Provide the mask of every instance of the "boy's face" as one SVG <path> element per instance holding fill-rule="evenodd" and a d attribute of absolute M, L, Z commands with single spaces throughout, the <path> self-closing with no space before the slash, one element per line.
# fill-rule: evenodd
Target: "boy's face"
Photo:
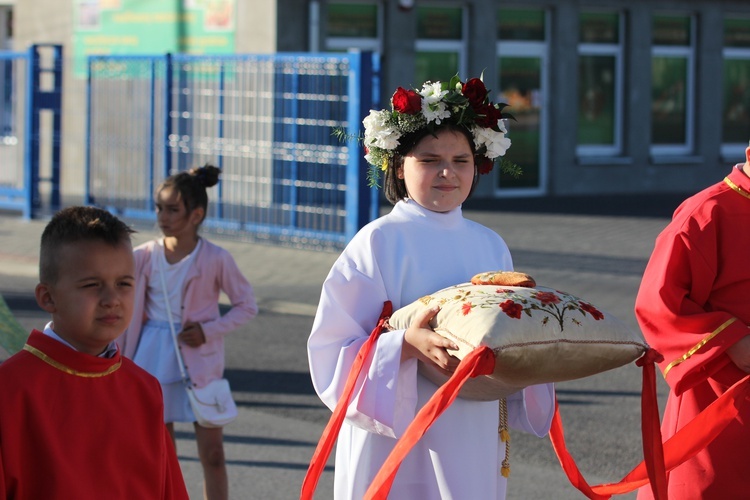
<path fill-rule="evenodd" d="M 127 241 L 115 246 L 99 241 L 85 241 L 61 246 L 57 259 L 59 268 L 57 282 L 53 284 L 40 283 L 35 290 L 38 305 L 52 315 L 53 329 L 56 333 L 80 351 L 95 355 L 102 353 L 106 346 L 124 332 L 131 319 L 134 299 L 135 269 L 131 243 Z"/>

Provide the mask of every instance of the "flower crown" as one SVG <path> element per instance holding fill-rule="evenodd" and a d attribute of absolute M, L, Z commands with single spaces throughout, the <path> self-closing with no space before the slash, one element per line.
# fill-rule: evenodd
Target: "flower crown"
<path fill-rule="evenodd" d="M 507 105 L 503 103 L 494 103 L 489 100 L 488 92 L 481 78 L 472 78 L 462 83 L 457 75 L 448 82 L 425 82 L 420 91 L 397 88 L 391 99 L 392 110 L 371 110 L 363 122 L 365 128 L 364 141 L 366 161 L 371 165 L 368 177 L 370 186 L 377 186 L 381 170 L 385 172 L 388 164 L 393 158 L 401 136 L 426 128 L 431 131 L 445 120 L 464 127 L 472 134 L 477 156 L 482 157 L 478 165 L 479 174 L 486 174 L 491 171 L 497 158 L 504 155 L 512 143 L 505 135 L 507 131 L 503 119 L 515 119 L 503 110 Z"/>

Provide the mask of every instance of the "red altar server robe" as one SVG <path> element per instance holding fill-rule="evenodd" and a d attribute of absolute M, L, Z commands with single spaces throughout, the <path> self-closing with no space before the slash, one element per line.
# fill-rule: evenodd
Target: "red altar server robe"
<path fill-rule="evenodd" d="M 664 441 L 670 437 L 736 382 L 746 376 L 728 357 L 725 350 L 749 333 L 750 317 L 750 180 L 737 165 L 725 179 L 684 201 L 674 214 L 673 220 L 658 237 L 636 298 L 635 313 L 648 344 L 665 356 L 659 366 L 670 388 L 662 426 Z M 728 425 L 718 437 L 696 456 L 672 471 L 668 479 L 669 498 L 684 500 L 746 498 L 750 495 L 750 405 L 741 401 L 740 417 Z M 638 499 L 652 497 L 650 487 L 639 490 Z"/>
<path fill-rule="evenodd" d="M 174 448 L 163 421 L 163 404 L 159 384 L 154 378 L 118 353 L 112 358 L 101 358 L 78 352 L 37 331 L 33 330 L 24 349 L 0 364 L 0 499 L 69 499 L 74 500 L 129 499 L 184 499 L 188 497 Z"/>

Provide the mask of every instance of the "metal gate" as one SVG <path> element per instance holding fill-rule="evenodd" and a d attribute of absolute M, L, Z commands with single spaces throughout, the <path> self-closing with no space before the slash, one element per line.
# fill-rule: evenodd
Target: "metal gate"
<path fill-rule="evenodd" d="M 295 54 L 204 56 L 182 55 L 142 56 L 90 56 L 88 64 L 85 202 L 100 205 L 127 217 L 154 221 L 153 189 L 169 174 L 209 162 L 222 168 L 221 183 L 209 191 L 209 213 L 204 224 L 209 228 L 227 234 L 305 245 L 343 246 L 360 227 L 377 215 L 377 194 L 365 182 L 366 168 L 358 139 L 360 124 L 372 106 L 377 87 L 377 57 L 371 53 L 354 52 L 345 54 Z M 339 128 L 346 134 L 344 142 L 332 133 Z"/>

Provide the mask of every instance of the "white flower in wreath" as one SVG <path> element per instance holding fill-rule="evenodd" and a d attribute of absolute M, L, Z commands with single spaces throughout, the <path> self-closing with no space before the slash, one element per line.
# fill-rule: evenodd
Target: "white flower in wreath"
<path fill-rule="evenodd" d="M 375 156 L 373 155 L 371 151 L 367 153 L 364 157 L 367 162 L 371 164 L 375 164 L 376 162 Z"/>
<path fill-rule="evenodd" d="M 443 90 L 440 82 L 433 83 L 431 82 L 426 82 L 423 87 L 420 93 L 422 97 L 422 113 L 428 123 L 433 122 L 440 124 L 443 119 L 451 118 L 451 113 L 445 102 L 442 101 L 443 97 L 448 94 L 448 90 Z"/>
<path fill-rule="evenodd" d="M 507 150 L 511 145 L 511 140 L 505 136 L 506 129 L 503 122 L 499 120 L 498 124 L 501 131 L 500 133 L 489 128 L 475 126 L 471 129 L 476 149 L 486 148 L 485 156 L 491 159 L 504 155 Z"/>
<path fill-rule="evenodd" d="M 369 114 L 363 121 L 365 128 L 365 137 L 364 142 L 366 146 L 389 150 L 395 149 L 399 144 L 399 140 L 401 133 L 395 128 L 388 125 L 387 121 L 390 115 L 389 111 L 381 110 L 382 111 L 371 110 Z"/>

